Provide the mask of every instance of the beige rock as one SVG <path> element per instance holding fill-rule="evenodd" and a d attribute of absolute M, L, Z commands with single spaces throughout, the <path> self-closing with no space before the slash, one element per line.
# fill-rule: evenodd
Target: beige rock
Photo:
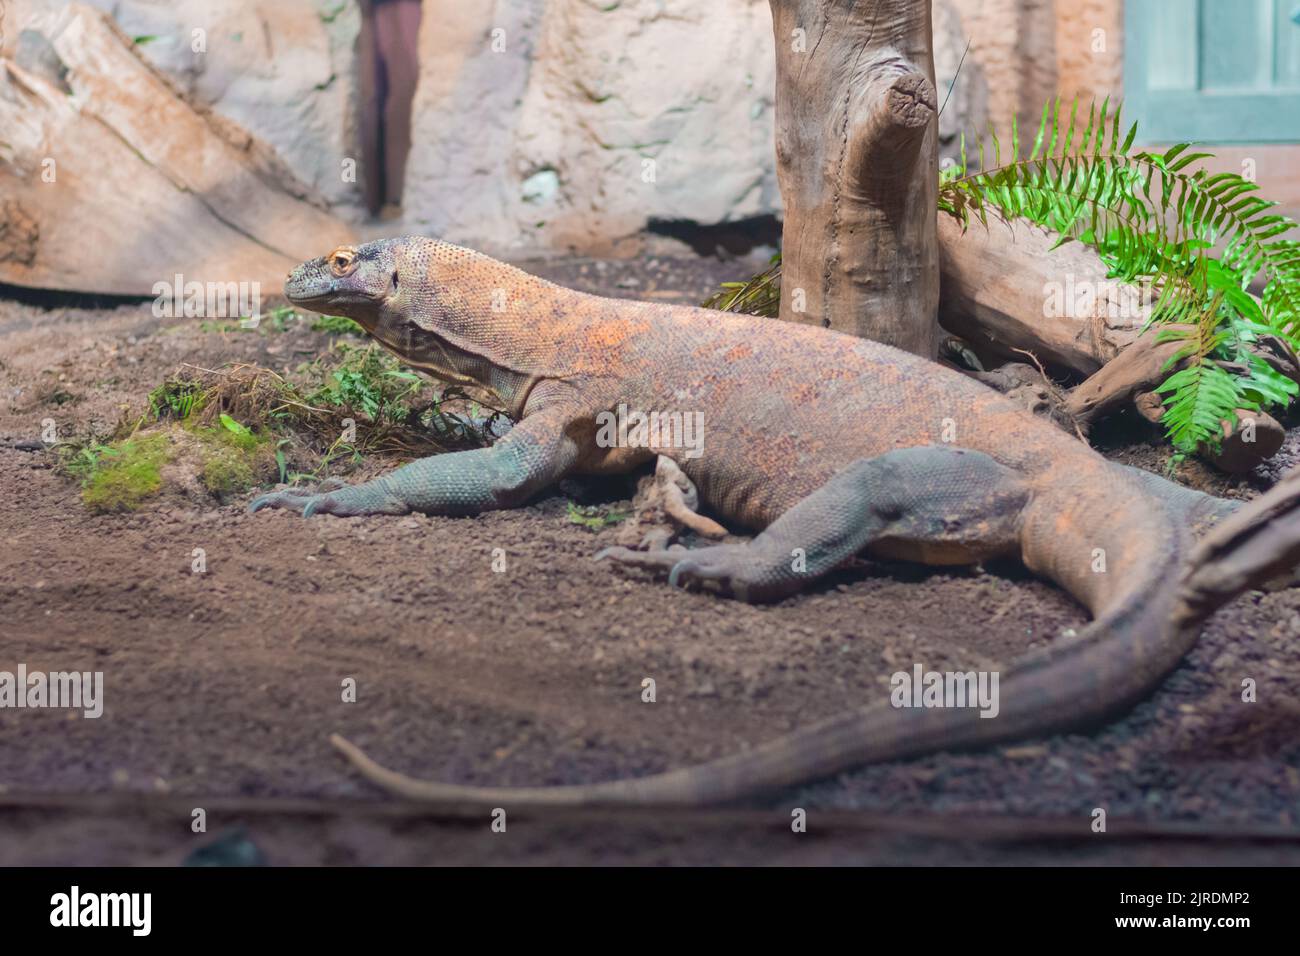
<path fill-rule="evenodd" d="M 1045 3 L 1040 0 L 950 0 L 971 43 L 970 58 L 981 68 L 983 85 L 988 91 L 989 115 L 998 129 L 1008 129 L 1013 115 L 1037 121 L 1044 103 L 1059 93 L 1067 100 L 1077 95 L 1084 101 L 1122 95 L 1123 35 L 1123 0 L 1072 0 L 1068 3 Z"/>
<path fill-rule="evenodd" d="M 404 224 L 385 224 L 384 234 L 405 228 L 500 252 L 572 248 L 586 252 L 637 251 L 646 226 L 657 220 L 717 223 L 780 213 L 772 133 L 774 45 L 768 0 L 626 0 L 612 5 L 573 0 L 499 0 L 489 3 L 426 0 L 420 40 L 421 79 L 414 110 L 414 144 L 408 166 Z M 361 215 L 359 184 L 345 177 L 344 163 L 360 157 L 356 143 L 357 85 L 355 49 L 359 24 L 357 4 L 333 0 L 89 0 L 114 17 L 139 54 L 191 100 L 240 125 L 274 150 L 280 160 L 346 220 Z M 948 153 L 954 152 L 957 132 L 981 125 L 988 93 L 980 62 L 972 55 L 940 121 Z M 965 29 L 949 0 L 934 4 L 939 91 L 944 94 L 964 48 Z M 8 0 L 8 47 L 14 47 L 18 24 L 64 7 L 62 0 Z"/>
<path fill-rule="evenodd" d="M 937 0 L 933 5 L 933 53 L 938 97 L 942 108 L 939 118 L 939 151 L 941 166 L 959 159 L 961 136 L 965 135 L 968 139 L 987 128 L 989 117 L 989 91 L 985 68 L 972 49 L 967 51 L 967 43 L 971 38 L 956 7 L 947 0 Z"/>
<path fill-rule="evenodd" d="M 778 204 L 772 145 L 773 41 L 767 0 L 723 0 L 705 5 L 684 0 L 636 0 L 615 5 L 556 0 L 543 4 L 512 0 L 487 5 L 435 0 L 426 4 L 421 36 L 421 79 L 415 102 L 414 144 L 407 172 L 405 203 L 408 223 L 415 230 L 490 249 L 555 248 L 608 249 L 641 230 L 651 219 L 686 219 L 710 223 L 773 212 Z"/>
<path fill-rule="evenodd" d="M 421 73 L 405 202 L 406 224 L 384 224 L 385 234 L 405 228 L 501 252 L 571 248 L 587 252 L 636 251 L 647 225 L 659 219 L 711 224 L 780 212 L 772 129 L 774 44 L 768 0 L 621 0 L 496 0 L 490 3 L 425 0 L 420 40 Z M 345 175 L 345 162 L 360 158 L 356 142 L 358 4 L 335 0 L 89 0 L 114 16 L 141 55 L 194 101 L 235 122 L 272 148 L 286 165 L 345 219 L 360 215 L 360 187 Z M 1121 0 L 1087 0 L 1054 6 L 1037 0 L 934 0 L 936 87 L 943 102 L 969 38 L 972 46 L 940 119 L 940 154 L 954 157 L 960 132 L 977 133 L 989 119 L 1005 130 L 1013 112 L 1032 119 L 1054 93 L 1104 96 L 1121 90 Z M 65 0 L 6 0 L 6 46 L 11 53 L 33 10 L 61 11 Z M 194 51 L 195 30 L 203 31 L 205 51 Z"/>
<path fill-rule="evenodd" d="M 356 148 L 357 88 L 355 48 L 360 27 L 360 6 L 344 0 L 144 0 L 89 0 L 90 4 L 111 15 L 145 60 L 166 75 L 188 98 L 237 123 L 273 148 L 293 173 L 339 211 L 349 214 L 360 211 L 359 177 L 345 161 L 361 162 Z"/>
<path fill-rule="evenodd" d="M 420 39 L 421 80 L 415 103 L 414 140 L 404 199 L 408 229 L 496 251 L 573 248 L 590 252 L 635 251 L 639 232 L 654 220 L 686 220 L 709 224 L 780 212 L 773 143 L 774 43 L 768 0 L 630 0 L 612 5 L 573 0 L 500 0 L 492 5 L 426 0 Z M 942 129 L 952 143 L 958 131 L 981 121 L 986 92 L 978 62 L 968 60 L 959 86 L 944 113 Z M 945 92 L 964 46 L 962 27 L 948 0 L 936 3 L 936 42 L 941 92 Z"/>
<path fill-rule="evenodd" d="M 99 12 L 83 4 L 68 4 L 26 19 L 13 60 L 0 60 L 0 210 L 0 281 L 43 288 L 147 295 L 179 273 L 186 282 L 258 283 L 264 296 L 278 291 L 285 272 L 299 261 L 349 239 L 349 229 L 320 207 L 264 144 L 232 124 L 195 109 L 139 58 L 130 40 Z"/>

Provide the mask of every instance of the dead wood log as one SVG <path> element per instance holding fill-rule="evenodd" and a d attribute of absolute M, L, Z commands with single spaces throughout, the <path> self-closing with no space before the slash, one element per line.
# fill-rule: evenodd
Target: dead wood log
<path fill-rule="evenodd" d="M 1055 382 L 1047 376 L 1041 366 L 1032 366 L 1026 363 L 1010 362 L 990 371 L 961 371 L 1004 394 L 1007 398 L 1036 416 L 1045 418 L 1064 430 L 1083 438 L 1083 433 L 1080 423 L 1074 421 L 1066 410 L 1067 393 Z"/>
<path fill-rule="evenodd" d="M 1162 420 L 1165 408 L 1162 396 L 1154 390 L 1137 395 L 1134 401 L 1134 406 L 1139 415 L 1153 425 L 1159 425 Z"/>
<path fill-rule="evenodd" d="M 1186 343 L 1181 340 L 1157 341 L 1158 330 L 1151 329 L 1098 372 L 1073 389 L 1065 401 L 1065 412 L 1082 426 L 1132 404 L 1143 418 L 1155 425 L 1161 425 L 1165 409 L 1163 398 L 1155 390 L 1181 363 L 1165 366 Z M 1285 438 L 1285 429 L 1274 418 L 1261 411 L 1237 408 L 1234 419 L 1221 421 L 1222 439 L 1217 448 L 1202 447 L 1198 453 L 1219 469 L 1232 474 L 1248 473 L 1280 450 Z"/>
<path fill-rule="evenodd" d="M 1128 406 L 1141 395 L 1151 392 L 1177 368 L 1168 364 L 1186 344 L 1183 340 L 1158 341 L 1158 330 L 1150 329 L 1101 368 L 1071 391 L 1066 403 L 1067 412 L 1077 421 L 1084 424 Z"/>
<path fill-rule="evenodd" d="M 1272 417 L 1261 411 L 1246 409 L 1236 409 L 1235 420 L 1220 421 L 1223 436 L 1217 449 L 1203 449 L 1200 453 L 1212 464 L 1224 471 L 1233 474 L 1245 474 L 1254 470 L 1259 464 L 1275 455 L 1281 448 L 1285 440 L 1285 429 Z"/>
<path fill-rule="evenodd" d="M 156 295 L 155 284 L 181 274 L 188 283 L 258 283 L 264 294 L 277 294 L 288 268 L 350 239 L 350 229 L 318 205 L 268 147 L 234 124 L 194 108 L 135 52 L 132 44 L 101 11 L 75 2 L 35 16 L 25 24 L 13 59 L 0 59 L 0 271 L 0 281 L 32 287 L 137 295 Z"/>
<path fill-rule="evenodd" d="M 1061 419 L 1084 429 L 1092 422 L 1134 404 L 1144 418 L 1159 426 L 1165 407 L 1155 389 L 1180 366 L 1169 363 L 1187 343 L 1180 340 L 1157 341 L 1157 330 L 1141 331 L 1152 301 L 1150 290 L 1106 279 L 1106 268 L 1094 251 L 1075 243 L 1054 249 L 1055 235 L 1028 223 L 976 223 L 963 233 L 959 223 L 941 213 L 938 230 L 941 260 L 940 322 L 947 331 L 960 336 L 979 354 L 1003 359 L 1026 351 L 1048 366 L 1064 372 L 1088 376 L 1065 397 Z M 1199 453 L 1213 465 L 1228 473 L 1247 473 L 1279 450 L 1286 432 L 1270 415 L 1241 409 L 1234 420 L 1222 421 L 1223 439 L 1217 449 L 1204 448 Z M 1300 382 L 1300 360 L 1283 339 L 1265 335 L 1254 350 L 1276 370 Z"/>
<path fill-rule="evenodd" d="M 938 254 L 935 235 L 937 121 L 929 0 L 771 0 L 776 48 L 775 142 L 778 177 L 784 205 L 781 318 L 816 324 L 890 344 L 932 358 L 937 351 Z"/>
<path fill-rule="evenodd" d="M 1006 223 L 990 219 L 988 226 L 975 222 L 965 231 L 951 215 L 938 215 L 941 288 L 938 319 L 943 328 L 969 342 L 977 352 L 999 359 L 1017 359 L 1017 352 L 1030 352 L 1048 367 L 1086 377 L 1096 372 L 1137 339 L 1150 299 L 1144 290 L 1105 278 L 1107 269 L 1093 250 L 1075 243 L 1052 249 L 1057 236 L 1027 222 Z"/>
<path fill-rule="evenodd" d="M 1294 573 L 1300 558 L 1300 469 L 1292 469 L 1268 492 L 1219 523 L 1199 544 L 1189 560 L 1182 585 L 1187 616 L 1203 620 L 1219 607 L 1249 588 L 1264 586 L 1281 575 Z"/>
<path fill-rule="evenodd" d="M 1216 468 L 1231 474 L 1247 474 L 1279 451 L 1285 440 L 1285 428 L 1271 416 L 1261 411 L 1246 409 L 1236 409 L 1233 420 L 1225 419 L 1221 421 L 1222 437 L 1218 448 L 1202 447 L 1198 453 Z M 1152 424 L 1161 425 L 1165 407 L 1162 397 L 1157 392 L 1148 392 L 1136 397 L 1134 404 L 1139 414 Z"/>

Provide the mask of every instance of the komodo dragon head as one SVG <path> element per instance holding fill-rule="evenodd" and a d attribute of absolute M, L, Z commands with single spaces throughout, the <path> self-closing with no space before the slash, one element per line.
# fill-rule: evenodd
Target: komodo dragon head
<path fill-rule="evenodd" d="M 341 246 L 325 255 L 302 263 L 288 275 L 283 292 L 292 304 L 318 313 L 350 317 L 407 363 L 448 382 L 494 388 L 507 384 L 502 380 L 527 373 L 516 368 L 500 322 L 492 321 L 493 311 L 485 297 L 505 280 L 489 274 L 493 267 L 506 268 L 488 258 L 445 242 L 421 237 L 395 237 L 353 246 Z M 481 291 L 482 303 L 473 297 Z"/>
<path fill-rule="evenodd" d="M 372 323 L 388 297 L 400 290 L 401 271 L 397 263 L 396 251 L 387 240 L 358 246 L 340 246 L 326 255 L 302 263 L 288 275 L 284 288 L 285 295 L 292 303 L 314 311 L 331 310 L 365 324 Z M 381 285 L 377 280 L 386 273 L 388 281 Z"/>

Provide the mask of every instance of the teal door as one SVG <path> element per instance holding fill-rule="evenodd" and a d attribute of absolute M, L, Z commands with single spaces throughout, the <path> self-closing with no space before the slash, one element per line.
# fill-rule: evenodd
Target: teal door
<path fill-rule="evenodd" d="M 1300 0 L 1125 0 L 1125 114 L 1138 122 L 1143 139 L 1152 142 L 1194 141 L 1223 143 L 1300 142 Z"/>

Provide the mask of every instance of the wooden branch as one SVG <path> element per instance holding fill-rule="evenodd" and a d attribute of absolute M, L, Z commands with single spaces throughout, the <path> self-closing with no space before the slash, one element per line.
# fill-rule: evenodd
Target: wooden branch
<path fill-rule="evenodd" d="M 1096 373 L 1074 388 L 1066 402 L 1066 410 L 1078 422 L 1087 423 L 1127 406 L 1141 395 L 1151 392 L 1174 372 L 1178 366 L 1165 366 L 1187 343 L 1182 340 L 1157 341 L 1158 330 L 1152 329 L 1141 335 L 1132 345 L 1121 352 Z"/>
<path fill-rule="evenodd" d="M 929 0 L 771 0 L 776 48 L 776 158 L 784 209 L 781 318 L 816 324 L 884 342 L 933 358 L 937 351 L 938 254 L 935 233 L 937 122 Z"/>
<path fill-rule="evenodd" d="M 1293 469 L 1268 492 L 1222 521 L 1199 544 L 1191 556 L 1182 586 L 1189 617 L 1203 620 L 1219 607 L 1249 588 L 1262 586 L 1279 575 L 1293 570 L 1300 561 L 1300 469 Z"/>
<path fill-rule="evenodd" d="M 1221 420 L 1223 437 L 1217 450 L 1204 449 L 1201 454 L 1213 465 L 1226 472 L 1233 474 L 1247 474 L 1254 470 L 1259 464 L 1275 455 L 1281 448 L 1285 440 L 1285 429 L 1272 417 L 1265 412 L 1246 409 L 1236 409 L 1234 420 Z"/>
<path fill-rule="evenodd" d="M 1218 469 L 1231 474 L 1248 474 L 1279 451 L 1285 440 L 1285 428 L 1267 413 L 1246 409 L 1236 409 L 1233 420 L 1221 420 L 1222 438 L 1218 449 L 1201 448 L 1199 454 Z M 1162 421 L 1165 408 L 1162 397 L 1153 391 L 1136 396 L 1134 404 L 1139 414 L 1153 424 L 1163 427 Z"/>
<path fill-rule="evenodd" d="M 211 817 L 233 821 L 268 818 L 370 820 L 409 824 L 419 821 L 456 823 L 484 818 L 481 807 L 433 804 L 393 799 L 231 796 L 208 793 L 162 794 L 147 792 L 117 793 L 20 792 L 0 794 L 0 815 L 39 814 L 43 816 L 112 817 L 119 821 L 189 822 L 194 808 L 202 806 Z M 1028 816 L 1021 814 L 922 813 L 914 814 L 827 809 L 816 811 L 819 832 L 874 832 L 949 840 L 1022 842 L 1033 841 L 1097 842 L 1096 834 L 1076 817 Z M 755 829 L 789 832 L 789 815 L 785 809 L 770 810 L 741 807 L 576 807 L 521 807 L 515 812 L 522 817 L 566 825 L 684 828 L 700 831 Z M 1300 843 L 1300 830 L 1293 826 L 1214 821 L 1146 820 L 1113 816 L 1108 819 L 1107 839 L 1125 841 L 1159 841 Z"/>
<path fill-rule="evenodd" d="M 997 360 L 1025 351 L 1060 371 L 1088 376 L 1065 399 L 1061 417 L 1080 428 L 1132 404 L 1145 419 L 1159 426 L 1166 406 L 1154 390 L 1180 366 L 1166 364 L 1187 344 L 1181 340 L 1157 342 L 1157 330 L 1140 331 L 1151 302 L 1150 292 L 1106 279 L 1106 268 L 1093 250 L 1075 243 L 1053 249 L 1055 235 L 1026 223 L 975 223 L 965 233 L 951 216 L 940 214 L 938 230 L 941 260 L 940 321 L 944 328 L 968 342 L 977 354 Z M 1218 449 L 1199 452 L 1210 463 L 1229 473 L 1247 473 L 1280 450 L 1286 431 L 1268 414 L 1240 409 L 1234 421 L 1222 421 L 1223 439 Z M 1300 382 L 1300 359 L 1283 340 L 1265 335 L 1253 349 L 1276 370 Z"/>
<path fill-rule="evenodd" d="M 974 221 L 965 232 L 952 216 L 940 212 L 938 222 L 941 280 L 939 322 L 946 330 L 965 339 L 979 353 L 1001 360 L 1014 359 L 1017 349 L 1029 352 L 1054 369 L 1083 376 L 1092 375 L 1137 339 L 1150 298 L 1140 290 L 1106 278 L 1106 268 L 1094 251 L 1075 242 L 1053 249 L 1057 236 L 1027 222 L 1006 223 L 991 218 L 988 227 Z"/>

